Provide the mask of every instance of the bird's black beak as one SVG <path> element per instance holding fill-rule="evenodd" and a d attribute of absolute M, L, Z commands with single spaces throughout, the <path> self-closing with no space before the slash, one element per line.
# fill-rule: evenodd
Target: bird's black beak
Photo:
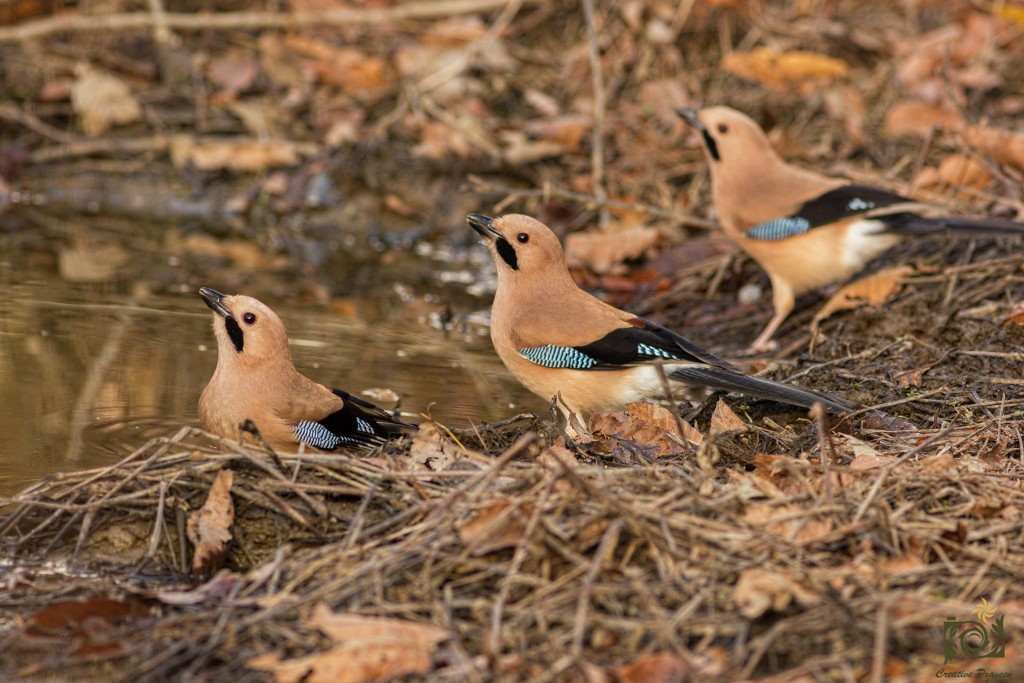
<path fill-rule="evenodd" d="M 519 270 L 518 259 L 515 248 L 493 225 L 494 219 L 480 214 L 468 214 L 466 219 L 470 226 L 479 234 L 490 241 L 499 257 L 513 270 Z"/>
<path fill-rule="evenodd" d="M 706 128 L 703 123 L 699 120 L 699 112 L 695 109 L 680 107 L 675 109 L 675 111 L 685 122 L 696 130 L 704 132 Z"/>
<path fill-rule="evenodd" d="M 479 234 L 483 237 L 494 240 L 500 239 L 504 239 L 503 235 L 493 227 L 493 218 L 480 214 L 467 214 L 466 219 L 469 225 Z"/>
<path fill-rule="evenodd" d="M 216 313 L 225 319 L 229 319 L 233 317 L 231 311 L 224 305 L 223 301 L 225 295 L 210 288 L 202 287 L 199 292 L 207 306 Z"/>

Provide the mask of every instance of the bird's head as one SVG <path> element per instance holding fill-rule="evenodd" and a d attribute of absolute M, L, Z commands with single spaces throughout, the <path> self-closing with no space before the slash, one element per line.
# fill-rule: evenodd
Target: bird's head
<path fill-rule="evenodd" d="M 271 358 L 290 358 L 287 336 L 283 322 L 271 309 L 257 299 L 242 295 L 226 295 L 204 286 L 199 292 L 207 306 L 214 312 L 213 327 L 218 343 L 218 355 L 223 358 L 234 357 L 247 364 Z"/>
<path fill-rule="evenodd" d="M 546 225 L 526 215 L 512 214 L 492 218 L 479 214 L 468 214 L 467 221 L 472 228 L 484 238 L 497 267 L 499 280 L 527 278 L 533 281 L 548 281 L 555 277 L 568 276 L 563 249 L 556 235 Z"/>
<path fill-rule="evenodd" d="M 724 161 L 730 164 L 745 164 L 755 169 L 765 153 L 775 159 L 777 155 L 768 138 L 758 124 L 742 112 L 723 106 L 717 106 L 697 110 L 679 107 L 676 111 L 680 117 L 701 134 L 706 152 L 713 168 Z"/>

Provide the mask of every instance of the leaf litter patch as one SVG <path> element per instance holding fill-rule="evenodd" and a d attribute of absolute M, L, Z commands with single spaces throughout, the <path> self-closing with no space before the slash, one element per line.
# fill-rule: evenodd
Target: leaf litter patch
<path fill-rule="evenodd" d="M 124 670 L 147 681 L 187 675 L 195 680 L 356 680 L 502 678 L 518 680 L 602 676 L 628 680 L 727 680 L 798 676 L 809 669 L 866 674 L 878 665 L 897 673 L 941 666 L 941 642 L 936 635 L 946 614 L 969 614 L 977 595 L 987 595 L 1007 617 L 1007 629 L 1024 627 L 1023 550 L 1017 539 L 1024 500 L 1024 465 L 1011 454 L 1019 439 L 1019 403 L 994 416 L 964 419 L 940 429 L 835 432 L 797 414 L 751 419 L 747 404 L 719 402 L 680 436 L 670 412 L 654 406 L 594 418 L 589 442 L 567 440 L 551 424 L 528 417 L 462 432 L 428 422 L 421 435 L 363 457 L 343 454 L 268 454 L 188 429 L 145 445 L 113 466 L 47 479 L 5 502 L 0 519 L 0 542 L 15 564 L 1 590 L 7 631 L 3 674 L 28 679 L 69 672 L 99 680 L 122 680 Z M 55 578 L 33 568 L 53 561 L 65 561 L 76 573 Z M 880 656 L 875 633 L 884 618 L 887 645 Z M 223 547 L 223 568 L 205 564 Z"/>

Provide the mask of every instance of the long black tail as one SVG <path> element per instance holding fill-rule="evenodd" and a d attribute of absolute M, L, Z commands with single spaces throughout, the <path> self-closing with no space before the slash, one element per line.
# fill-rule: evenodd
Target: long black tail
<path fill-rule="evenodd" d="M 847 413 L 856 410 L 858 406 L 844 402 L 836 398 L 804 388 L 731 372 L 711 366 L 694 366 L 679 367 L 669 375 L 672 379 L 692 385 L 705 386 L 806 408 L 810 408 L 816 402 L 821 402 L 831 413 Z"/>
<path fill-rule="evenodd" d="M 948 231 L 969 235 L 995 237 L 1024 236 L 1024 223 L 1001 219 L 990 218 L 946 217 L 929 218 L 910 214 L 903 214 L 898 216 L 885 217 L 886 232 L 903 235 L 925 235 Z"/>

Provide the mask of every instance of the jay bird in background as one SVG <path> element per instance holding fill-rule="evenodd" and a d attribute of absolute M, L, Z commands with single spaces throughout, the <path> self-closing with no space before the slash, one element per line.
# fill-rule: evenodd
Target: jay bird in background
<path fill-rule="evenodd" d="M 226 295 L 205 287 L 198 290 L 206 304 L 214 312 L 213 326 L 218 348 L 218 361 L 213 376 L 201 395 L 198 410 L 203 429 L 228 438 L 239 437 L 241 424 L 249 419 L 269 445 L 278 451 L 295 452 L 301 443 L 324 451 L 372 448 L 391 438 L 415 431 L 415 426 L 398 420 L 373 404 L 338 389 L 331 389 L 300 374 L 293 365 L 284 324 L 270 308 L 254 298 L 240 295 Z"/>
<path fill-rule="evenodd" d="M 845 179 L 825 176 L 787 163 L 776 153 L 765 133 L 753 120 L 739 111 L 720 106 L 698 110 L 679 108 L 676 113 L 701 134 L 710 169 L 714 211 L 726 234 L 767 272 L 772 286 L 774 315 L 747 351 L 753 353 L 772 350 L 776 345 L 771 338 L 794 307 L 796 295 L 851 278 L 874 258 L 898 243 L 902 237 L 950 231 L 987 236 L 1024 236 L 1024 224 L 1006 220 L 941 216 L 936 208 L 881 188 L 855 184 Z"/>
<path fill-rule="evenodd" d="M 548 400 L 559 393 L 567 409 L 582 415 L 664 395 L 663 383 L 655 364 L 663 365 L 666 377 L 684 384 L 724 390 L 807 408 L 820 401 L 830 412 L 849 412 L 855 408 L 835 398 L 800 387 L 750 376 L 672 331 L 607 304 L 580 289 L 570 277 L 560 241 L 546 225 L 525 215 L 507 215 L 496 218 L 471 213 L 466 220 L 485 240 L 497 268 L 498 282 L 491 313 L 491 336 L 495 350 L 513 376 L 531 392 Z"/>

